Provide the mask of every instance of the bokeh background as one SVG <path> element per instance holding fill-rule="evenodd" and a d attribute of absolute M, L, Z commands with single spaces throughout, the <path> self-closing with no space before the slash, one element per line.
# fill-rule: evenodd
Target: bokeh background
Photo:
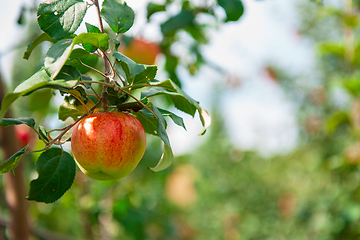
<path fill-rule="evenodd" d="M 149 48 L 157 48 L 156 63 L 160 69 L 157 79 L 176 78 L 186 92 L 208 110 L 212 117 L 212 125 L 204 136 L 198 136 L 202 126 L 199 121 L 177 111 L 184 118 L 187 131 L 169 122 L 168 132 L 176 156 L 172 167 L 155 174 L 147 168 L 155 166 L 162 152 L 161 143 L 149 136 L 145 156 L 133 173 L 121 180 L 104 182 L 93 180 L 78 172 L 73 186 L 60 200 L 52 204 L 30 202 L 29 209 L 30 222 L 36 239 L 123 239 L 127 240 L 174 239 L 184 240 L 199 239 L 217 240 L 258 239 L 290 240 L 303 239 L 360 239 L 360 141 L 360 71 L 359 18 L 360 2 L 349 0 L 312 1 L 308 0 L 243 0 L 244 13 L 239 20 L 226 22 L 226 14 L 220 7 L 214 8 L 214 18 L 205 14 L 197 16 L 196 21 L 202 30 L 193 35 L 186 29 L 178 29 L 168 47 L 164 47 L 165 36 L 160 27 L 165 21 L 178 13 L 185 2 L 193 6 L 212 5 L 214 1 L 167 1 L 166 11 L 154 14 L 147 20 L 147 7 L 150 1 L 128 0 L 136 15 L 135 26 L 124 36 L 124 41 L 138 40 L 147 46 L 137 60 L 143 62 Z M 41 67 L 47 45 L 36 49 L 29 61 L 20 59 L 27 46 L 40 32 L 36 24 L 36 13 L 30 10 L 39 2 L 27 0 L 0 1 L 1 36 L 0 41 L 0 70 L 8 91 L 30 76 Z M 16 101 L 12 111 L 18 117 L 32 116 L 49 128 L 63 126 L 56 113 L 61 100 L 50 91 L 41 91 Z M 23 156 L 26 183 L 37 177 L 34 165 L 37 155 Z M 0 220 L 6 221 L 9 213 L 3 199 L 0 203 Z M 97 25 L 94 13 L 90 11 L 84 21 Z M 20 140 L 28 136 L 26 127 L 16 131 Z M 171 68 L 169 60 L 173 56 L 177 61 L 176 69 Z M 36 149 L 38 144 L 34 139 L 31 146 Z M 1 200 L 5 196 L 0 188 Z M 165 4 L 159 0 L 152 3 Z M 78 31 L 85 31 L 83 25 Z"/>

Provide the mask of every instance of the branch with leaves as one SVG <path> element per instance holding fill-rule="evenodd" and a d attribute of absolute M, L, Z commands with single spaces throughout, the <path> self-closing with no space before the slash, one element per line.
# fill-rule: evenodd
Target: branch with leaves
<path fill-rule="evenodd" d="M 156 166 L 151 168 L 155 172 L 160 171 L 171 165 L 173 158 L 170 142 L 166 130 L 166 117 L 170 118 L 176 124 L 186 129 L 182 118 L 172 112 L 157 107 L 152 100 L 158 96 L 165 96 L 179 110 L 194 117 L 197 111 L 204 129 L 200 134 L 204 134 L 210 123 L 210 116 L 202 107 L 171 80 L 160 81 L 156 79 L 157 66 L 139 64 L 117 51 L 119 44 L 119 39 L 110 39 L 110 35 L 120 36 L 132 27 L 135 16 L 134 12 L 127 4 L 117 0 L 105 0 L 100 8 L 97 0 L 93 0 L 91 4 L 78 0 L 59 0 L 39 4 L 37 15 L 38 24 L 44 32 L 31 43 L 24 54 L 24 58 L 28 59 L 35 48 L 45 41 L 53 43 L 46 54 L 43 67 L 39 71 L 16 87 L 14 91 L 6 95 L 2 101 L 0 113 L 0 126 L 24 124 L 32 128 L 45 144 L 44 149 L 32 151 L 28 151 L 26 146 L 0 165 L 0 174 L 7 172 L 13 172 L 23 154 L 35 152 L 42 152 L 36 163 L 36 169 L 39 175 L 37 179 L 31 181 L 27 200 L 49 203 L 58 200 L 72 185 L 76 170 L 76 163 L 71 154 L 63 150 L 61 145 L 70 140 L 66 135 L 69 130 L 88 116 L 96 112 L 116 110 L 130 114 L 139 120 L 147 134 L 151 134 L 160 138 L 164 143 L 163 155 Z M 64 98 L 64 103 L 59 107 L 58 118 L 64 121 L 71 118 L 75 121 L 61 129 L 46 130 L 43 126 L 37 125 L 33 118 L 23 118 L 15 119 L 3 118 L 10 105 L 20 97 L 29 95 L 38 90 L 46 88 L 59 92 Z M 99 15 L 99 28 L 90 24 L 86 23 L 87 32 L 76 35 L 75 32 L 82 22 L 89 7 L 95 7 Z M 104 33 L 102 18 L 107 23 L 112 34 Z M 90 77 L 96 73 L 104 79 L 95 81 Z M 97 64 L 100 59 L 104 62 L 103 69 L 98 69 Z M 51 133 L 55 131 L 61 132 L 52 139 Z M 134 91 L 141 92 L 140 98 L 135 97 Z M 112 50 L 109 46 L 116 46 Z M 52 145 L 59 145 L 59 148 Z"/>

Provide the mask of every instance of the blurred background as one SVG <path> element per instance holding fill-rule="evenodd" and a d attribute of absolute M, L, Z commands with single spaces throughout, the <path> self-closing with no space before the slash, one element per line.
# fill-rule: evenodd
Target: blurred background
<path fill-rule="evenodd" d="M 88 178 L 79 171 L 73 186 L 60 200 L 52 204 L 29 202 L 29 217 L 34 239 L 123 239 L 127 240 L 174 239 L 184 240 L 199 239 L 217 240 L 256 239 L 360 239 L 360 101 L 360 71 L 359 18 L 360 2 L 356 0 L 292 0 L 242 0 L 243 13 L 235 18 L 219 4 L 223 1 L 199 0 L 188 1 L 182 0 L 128 0 L 128 5 L 134 9 L 136 15 L 134 27 L 124 36 L 119 50 L 139 63 L 159 65 L 158 80 L 171 78 L 211 113 L 212 125 L 204 136 L 198 136 L 202 126 L 199 121 L 180 112 L 175 112 L 184 118 L 187 131 L 169 122 L 168 130 L 175 156 L 173 166 L 156 174 L 147 168 L 155 166 L 162 152 L 161 142 L 148 136 L 147 152 L 134 172 L 121 180 L 102 182 Z M 0 71 L 7 91 L 12 91 L 14 87 L 41 68 L 48 44 L 38 47 L 29 60 L 21 59 L 27 45 L 41 33 L 36 24 L 36 8 L 39 2 L 31 0 L 14 0 L 0 2 L 1 35 L 0 40 Z M 17 100 L 12 109 L 13 115 L 20 117 L 30 116 L 50 128 L 64 125 L 57 117 L 57 110 L 62 101 L 48 89 Z M 26 127 L 20 125 L 15 129 L 20 146 L 29 142 L 32 149 L 37 149 L 39 144 Z M 23 156 L 25 185 L 37 176 L 34 163 L 39 155 Z M 0 222 L 6 222 L 9 216 L 2 186 L 0 193 Z M 96 25 L 96 16 L 91 7 L 84 21 Z M 1 224 L 1 234 L 7 235 L 6 224 Z M 86 31 L 83 24 L 78 31 Z M 189 12 L 194 14 L 189 23 Z"/>

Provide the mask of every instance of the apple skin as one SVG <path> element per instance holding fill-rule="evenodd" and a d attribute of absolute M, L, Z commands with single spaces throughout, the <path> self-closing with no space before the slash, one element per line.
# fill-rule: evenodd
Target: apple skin
<path fill-rule="evenodd" d="M 133 38 L 127 47 L 125 44 L 121 44 L 118 50 L 122 53 L 136 62 L 141 64 L 152 65 L 155 63 L 157 55 L 161 52 L 160 48 L 157 44 L 153 42 L 149 42 L 142 38 Z"/>
<path fill-rule="evenodd" d="M 81 171 L 89 177 L 99 180 L 112 180 L 124 177 L 134 170 L 144 154 L 146 146 L 146 135 L 142 125 L 136 118 L 128 114 L 117 112 L 98 112 L 88 116 L 75 125 L 72 135 L 71 142 L 72 153 Z"/>

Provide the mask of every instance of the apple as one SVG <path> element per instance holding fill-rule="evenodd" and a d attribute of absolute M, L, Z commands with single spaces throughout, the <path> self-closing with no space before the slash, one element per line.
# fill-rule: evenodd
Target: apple
<path fill-rule="evenodd" d="M 156 43 L 152 42 L 150 42 L 142 38 L 137 37 L 132 39 L 130 43 L 128 45 L 124 44 L 121 44 L 118 50 L 122 53 L 136 62 L 140 64 L 153 65 L 155 62 L 157 56 L 161 51 L 159 47 Z"/>
<path fill-rule="evenodd" d="M 33 130 L 29 127 L 25 125 L 21 124 L 23 125 L 15 125 L 15 133 L 16 137 L 18 140 L 21 148 L 22 148 L 29 144 L 31 149 L 33 144 L 36 137 L 34 134 Z"/>
<path fill-rule="evenodd" d="M 71 141 L 71 146 L 73 155 L 81 171 L 89 177 L 99 180 L 109 180 L 118 179 L 126 176 L 134 170 L 144 154 L 146 146 L 146 135 L 142 125 L 136 118 L 128 114 L 120 112 L 97 112 L 86 117 L 76 124 L 73 131 Z"/>

